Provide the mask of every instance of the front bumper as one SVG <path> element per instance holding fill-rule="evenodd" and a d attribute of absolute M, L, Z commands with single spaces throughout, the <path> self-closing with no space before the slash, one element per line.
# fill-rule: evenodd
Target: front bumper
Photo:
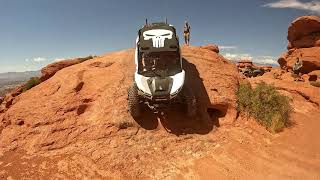
<path fill-rule="evenodd" d="M 142 92 L 144 91 L 138 90 L 139 97 L 140 96 L 141 96 L 145 99 L 156 102 L 161 102 L 170 101 L 176 98 L 178 95 L 180 91 L 181 90 L 179 90 L 172 94 L 170 94 L 163 96 L 153 96 L 149 94 Z"/>

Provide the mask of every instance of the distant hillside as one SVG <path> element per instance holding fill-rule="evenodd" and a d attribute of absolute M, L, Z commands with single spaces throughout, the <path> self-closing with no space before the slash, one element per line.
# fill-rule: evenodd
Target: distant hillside
<path fill-rule="evenodd" d="M 266 66 L 279 67 L 279 64 L 264 63 L 253 61 L 253 65 L 254 64 L 258 66 Z M 240 61 L 239 60 L 235 60 L 229 59 L 230 61 L 236 64 Z"/>
<path fill-rule="evenodd" d="M 32 77 L 35 77 L 40 75 L 40 71 L 27 71 L 25 72 L 14 72 L 0 73 L 0 97 L 5 95 L 4 94 L 8 91 L 9 91 L 22 84 L 28 80 Z"/>
<path fill-rule="evenodd" d="M 39 76 L 40 75 L 40 71 L 27 71 L 25 72 L 14 72 L 0 73 L 0 85 L 1 83 L 1 82 L 8 81 L 23 81 L 27 80 L 31 77 Z"/>

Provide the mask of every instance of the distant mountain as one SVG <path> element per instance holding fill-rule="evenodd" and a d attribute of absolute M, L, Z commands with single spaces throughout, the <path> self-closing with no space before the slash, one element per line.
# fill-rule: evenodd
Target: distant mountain
<path fill-rule="evenodd" d="M 32 77 L 36 77 L 40 75 L 40 71 L 28 71 L 24 72 L 14 72 L 0 73 L 0 86 L 3 85 L 14 82 L 21 82 L 26 81 Z"/>
<path fill-rule="evenodd" d="M 23 80 L 28 79 L 30 79 L 28 78 L 38 76 L 40 75 L 40 71 L 28 71 L 24 72 L 12 72 L 0 73 L 0 79 L 20 79 L 18 80 L 25 79 Z"/>
<path fill-rule="evenodd" d="M 264 63 L 260 62 L 253 61 L 253 64 L 259 66 L 266 66 L 279 67 L 279 64 Z M 236 60 L 228 59 L 235 64 L 236 64 L 240 61 L 238 60 Z"/>

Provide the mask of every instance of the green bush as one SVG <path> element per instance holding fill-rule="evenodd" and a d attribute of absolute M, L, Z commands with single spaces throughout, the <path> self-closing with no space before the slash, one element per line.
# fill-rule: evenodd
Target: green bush
<path fill-rule="evenodd" d="M 41 80 L 37 77 L 32 77 L 32 79 L 31 77 L 25 85 L 24 84 L 23 92 L 24 92 L 28 90 L 41 83 Z"/>
<path fill-rule="evenodd" d="M 241 111 L 248 112 L 250 116 L 253 116 L 261 125 L 265 126 L 267 130 L 274 133 L 279 131 L 284 128 L 288 121 L 290 112 L 291 112 L 292 108 L 290 104 L 289 100 L 286 96 L 282 95 L 278 92 L 274 86 L 262 82 L 257 85 L 257 87 L 253 89 L 249 83 L 241 84 L 237 93 L 238 101 L 238 110 Z"/>
<path fill-rule="evenodd" d="M 95 58 L 94 57 L 90 55 L 90 56 L 85 57 L 81 58 L 79 58 L 78 57 L 79 63 L 81 63 L 88 60 Z"/>
<path fill-rule="evenodd" d="M 311 85 L 316 87 L 320 87 L 320 82 L 312 81 L 310 83 Z"/>

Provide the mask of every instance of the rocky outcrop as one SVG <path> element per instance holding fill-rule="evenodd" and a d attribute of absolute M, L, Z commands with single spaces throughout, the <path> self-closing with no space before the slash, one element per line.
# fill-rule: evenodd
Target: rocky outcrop
<path fill-rule="evenodd" d="M 302 16 L 293 21 L 289 27 L 288 32 L 288 40 L 289 42 L 288 49 L 299 48 L 306 48 L 318 46 L 320 45 L 320 18 L 316 16 Z"/>
<path fill-rule="evenodd" d="M 93 56 L 89 56 L 84 58 L 80 58 L 65 60 L 61 61 L 50 64 L 47 66 L 41 69 L 41 72 L 42 74 L 40 78 L 41 81 L 44 81 L 48 79 L 54 75 L 57 72 L 64 68 L 80 63 L 93 58 Z"/>
<path fill-rule="evenodd" d="M 284 91 L 299 95 L 300 96 L 306 101 L 310 102 L 312 104 L 317 108 L 319 108 L 320 104 L 320 95 L 319 97 L 320 92 L 320 88 L 311 86 L 308 82 L 294 82 L 292 77 L 290 73 L 281 72 L 281 78 L 275 78 L 274 76 L 274 72 L 276 71 L 272 71 L 268 73 L 267 73 L 263 76 L 258 77 L 249 79 L 250 82 L 255 85 L 263 81 L 276 87 L 276 89 L 281 90 L 279 91 Z M 302 108 L 305 108 L 300 106 L 299 108 L 304 109 Z"/>
<path fill-rule="evenodd" d="M 63 69 L 47 80 L 19 96 L 6 112 L 0 114 L 0 133 L 0 149 L 5 150 L 19 148 L 30 152 L 46 151 L 58 149 L 77 147 L 93 147 L 92 142 L 97 141 L 101 138 L 117 137 L 118 128 L 125 128 L 134 122 L 144 129 L 152 129 L 155 117 L 146 110 L 146 117 L 134 120 L 127 112 L 127 89 L 131 86 L 135 68 L 133 59 L 135 51 L 131 49 L 110 54 Z M 184 69 L 186 70 L 186 85 L 193 89 L 198 100 L 199 109 L 198 118 L 188 120 L 180 111 L 170 113 L 164 117 L 159 117 L 167 130 L 175 134 L 196 133 L 203 134 L 211 131 L 213 127 L 213 122 L 218 121 L 222 124 L 233 122 L 236 118 L 236 93 L 238 86 L 238 74 L 236 66 L 213 51 L 207 51 L 197 47 L 182 47 Z M 95 151 L 99 149 L 98 145 L 94 145 Z M 118 146 L 125 146 L 124 143 Z M 198 120 L 207 119 L 204 121 Z"/>
<path fill-rule="evenodd" d="M 207 45 L 201 46 L 201 48 L 209 50 L 214 52 L 219 53 L 219 49 L 218 45 L 213 44 L 209 44 Z"/>
<path fill-rule="evenodd" d="M 239 70 L 246 68 L 250 68 L 257 69 L 261 70 L 265 72 L 270 72 L 272 70 L 272 66 L 263 66 L 255 64 L 250 60 L 242 60 L 238 62 L 237 61 L 237 66 Z"/>
<path fill-rule="evenodd" d="M 46 80 L 50 78 L 56 73 L 62 69 L 73 65 L 78 64 L 90 59 L 94 58 L 94 56 L 87 56 L 87 57 L 61 61 L 50 64 L 41 70 L 42 74 L 40 78 L 34 76 L 34 80 L 39 81 L 39 83 Z M 26 83 L 14 89 L 6 94 L 0 103 L 0 114 L 1 112 L 3 113 L 9 109 L 14 103 L 16 98 L 22 93 L 28 90 L 34 86 L 39 84 L 38 83 L 36 84 L 28 85 L 29 82 Z M 33 79 L 32 77 L 29 81 Z M 28 86 L 33 86 L 31 87 L 26 87 Z M 35 82 L 31 82 L 29 83 L 33 83 Z"/>
<path fill-rule="evenodd" d="M 306 74 L 311 72 L 315 70 L 320 70 L 320 47 L 313 47 L 311 48 L 303 48 L 299 49 L 291 50 L 286 53 L 285 53 L 278 59 L 278 63 L 279 63 L 281 68 L 287 68 L 292 70 L 293 67 L 298 57 L 303 61 L 303 66 L 301 70 L 301 72 Z"/>
<path fill-rule="evenodd" d="M 62 69 L 52 77 L 24 93 L 20 94 L 13 102 L 8 110 L 0 114 L 0 153 L 7 151 L 25 151 L 29 154 L 42 154 L 56 157 L 60 155 L 76 154 L 89 160 L 80 163 L 94 162 L 105 170 L 120 174 L 123 180 L 138 174 L 141 177 L 149 177 L 154 168 L 146 167 L 147 162 L 151 157 L 154 167 L 167 167 L 178 158 L 184 163 L 191 154 L 205 153 L 212 148 L 212 133 L 216 126 L 234 122 L 237 116 L 236 103 L 236 92 L 238 88 L 238 74 L 236 66 L 215 52 L 206 50 L 199 47 L 182 47 L 183 64 L 186 74 L 186 86 L 192 89 L 195 93 L 198 105 L 198 115 L 194 118 L 188 118 L 180 107 L 165 113 L 152 113 L 148 108 L 144 108 L 143 117 L 134 119 L 129 114 L 127 108 L 127 90 L 132 84 L 135 67 L 133 59 L 135 50 L 131 49 L 113 53 Z M 143 168 L 143 173 L 139 170 Z"/>
<path fill-rule="evenodd" d="M 288 52 L 284 52 L 278 60 L 279 65 L 283 69 L 287 69 L 291 71 L 298 57 L 303 61 L 303 66 L 301 72 L 305 74 L 309 73 L 315 70 L 320 70 L 320 46 L 319 48 L 320 42 L 320 18 L 316 16 L 303 16 L 293 21 L 288 30 Z"/>
<path fill-rule="evenodd" d="M 250 60 L 242 60 L 237 63 L 237 67 L 240 68 L 253 67 L 254 66 L 252 61 Z"/>

